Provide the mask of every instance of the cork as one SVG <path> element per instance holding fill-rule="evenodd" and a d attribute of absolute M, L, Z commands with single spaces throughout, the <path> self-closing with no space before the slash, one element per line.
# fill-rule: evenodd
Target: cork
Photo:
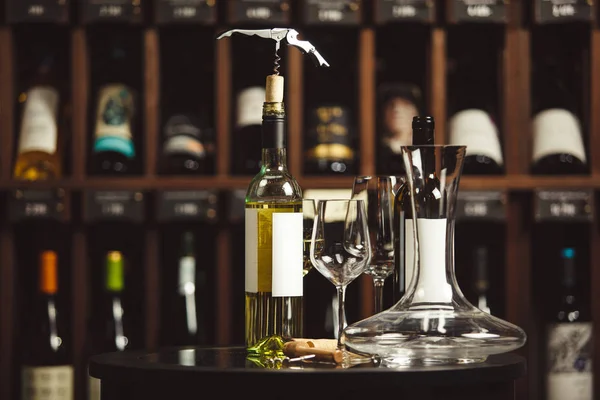
<path fill-rule="evenodd" d="M 283 76 L 277 75 L 269 75 L 266 79 L 266 87 L 265 102 L 274 103 L 279 103 L 283 102 L 284 82 Z"/>
<path fill-rule="evenodd" d="M 332 350 L 314 347 L 314 344 L 310 345 L 311 344 L 303 345 L 303 342 L 292 341 L 284 344 L 284 354 L 291 358 L 309 355 L 314 355 L 316 361 L 320 361 L 331 362 L 339 364 L 343 361 L 343 352 L 337 348 Z"/>

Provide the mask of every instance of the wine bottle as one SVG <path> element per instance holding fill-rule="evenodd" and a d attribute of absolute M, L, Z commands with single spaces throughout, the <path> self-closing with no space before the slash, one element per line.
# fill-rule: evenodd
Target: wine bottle
<path fill-rule="evenodd" d="M 263 87 L 253 86 L 244 89 L 240 91 L 237 97 L 237 116 L 233 142 L 234 146 L 234 154 L 232 166 L 232 173 L 238 175 L 255 175 L 261 164 L 261 151 L 260 142 L 261 132 L 262 110 L 263 104 L 265 100 L 265 90 Z"/>
<path fill-rule="evenodd" d="M 199 344 L 205 342 L 205 332 L 201 315 L 201 310 L 198 306 L 196 293 L 198 288 L 202 289 L 206 279 L 204 271 L 196 269 L 196 256 L 194 248 L 195 237 L 192 231 L 185 231 L 182 236 L 182 247 L 178 262 L 176 287 L 169 295 L 169 311 L 164 317 L 163 341 L 164 345 L 174 345 L 179 346 Z"/>
<path fill-rule="evenodd" d="M 315 107 L 310 111 L 308 121 L 308 149 L 305 155 L 304 173 L 308 175 L 315 174 L 355 174 L 355 155 L 352 146 L 353 134 L 350 123 L 350 112 L 347 107 L 337 104 L 322 104 Z"/>
<path fill-rule="evenodd" d="M 563 273 L 559 305 L 552 321 L 549 325 L 547 331 L 546 352 L 547 356 L 546 395 L 547 400 L 569 399 L 578 400 L 593 400 L 592 347 L 593 336 L 588 307 L 582 302 L 577 289 L 575 249 L 568 247 L 561 250 Z"/>
<path fill-rule="evenodd" d="M 175 175 L 190 175 L 208 173 L 212 172 L 213 158 L 213 148 L 211 143 L 204 142 L 207 138 L 205 132 L 202 128 L 198 118 L 192 115 L 184 114 L 177 114 L 170 117 L 165 125 L 164 134 L 165 140 L 164 140 L 162 156 L 162 172 L 166 174 Z"/>
<path fill-rule="evenodd" d="M 397 191 L 394 203 L 394 238 L 395 243 L 394 247 L 395 255 L 394 260 L 393 285 L 392 295 L 394 304 L 400 299 L 409 286 L 413 271 L 414 250 L 412 244 L 414 241 L 412 227 L 412 213 L 410 197 L 410 189 L 408 184 L 404 183 Z M 435 144 L 435 125 L 433 117 L 429 116 L 414 116 L 412 123 L 413 134 L 412 141 L 414 146 L 431 145 Z M 434 190 L 426 190 L 430 187 L 434 188 L 438 186 L 435 181 L 438 177 L 433 176 L 426 179 L 425 193 L 433 195 Z M 433 168 L 424 168 L 431 171 Z"/>
<path fill-rule="evenodd" d="M 421 90 L 415 85 L 402 83 L 388 84 L 381 85 L 378 94 L 381 113 L 378 118 L 378 129 L 379 143 L 377 161 L 377 173 L 388 175 L 403 175 L 405 171 L 401 151 L 402 146 L 412 144 L 412 117 L 419 115 L 420 105 L 422 101 Z"/>
<path fill-rule="evenodd" d="M 286 123 L 283 99 L 284 77 L 277 75 L 269 75 L 266 81 L 266 95 L 263 107 L 262 138 L 262 165 L 260 170 L 252 180 L 248 188 L 245 201 L 246 301 L 246 344 L 249 354 L 262 354 L 275 340 L 279 341 L 295 337 L 302 337 L 303 277 L 303 233 L 302 190 L 293 176 L 288 172 L 286 154 Z"/>
<path fill-rule="evenodd" d="M 61 150 L 63 139 L 61 130 L 62 126 L 59 113 L 60 93 L 53 80 L 51 73 L 53 65 L 53 57 L 48 57 L 43 61 L 34 78 L 31 85 L 26 92 L 20 94 L 19 99 L 23 106 L 16 160 L 13 173 L 14 179 L 25 180 L 43 180 L 60 178 L 62 174 Z"/>
<path fill-rule="evenodd" d="M 25 345 L 22 352 L 23 362 L 21 373 L 21 399 L 45 399 L 68 400 L 73 399 L 73 366 L 68 343 L 64 341 L 66 328 L 63 311 L 57 302 L 58 286 L 58 273 L 57 256 L 54 251 L 47 250 L 42 252 L 40 256 L 39 283 L 39 291 L 35 297 L 34 304 L 35 308 L 31 316 L 27 316 L 27 329 L 25 333 Z"/>
<path fill-rule="evenodd" d="M 477 307 L 484 312 L 491 313 L 491 310 L 488 304 L 488 291 L 489 287 L 488 272 L 488 249 L 484 246 L 477 246 L 473 252 L 473 260 L 475 279 L 475 293 L 477 297 Z"/>
<path fill-rule="evenodd" d="M 533 67 L 533 87 L 534 95 L 532 99 L 533 114 L 532 135 L 531 174 L 548 175 L 584 174 L 588 173 L 588 168 L 583 135 L 585 124 L 579 117 L 583 116 L 580 96 L 573 84 L 583 74 L 581 70 L 581 61 L 576 58 L 567 62 L 561 57 L 551 52 L 547 52 L 539 56 Z"/>
<path fill-rule="evenodd" d="M 111 352 L 124 351 L 130 347 L 129 332 L 129 317 L 125 312 L 123 294 L 125 284 L 124 273 L 124 262 L 122 253 L 119 251 L 110 251 L 106 253 L 105 270 L 104 292 L 101 300 L 99 313 L 93 316 L 91 326 L 92 330 L 90 333 L 92 337 L 92 353 L 97 354 Z M 88 390 L 90 400 L 100 400 L 101 396 L 100 389 L 100 381 L 90 376 Z"/>
<path fill-rule="evenodd" d="M 466 154 L 463 166 L 463 174 L 468 175 L 496 175 L 503 174 L 503 160 L 500 142 L 496 126 L 489 114 L 485 111 L 480 109 L 471 108 L 462 110 L 453 115 L 449 122 L 450 138 L 449 145 L 463 145 L 467 146 Z"/>
<path fill-rule="evenodd" d="M 99 175 L 122 175 L 132 173 L 134 160 L 136 154 L 132 130 L 132 116 L 134 112 L 134 102 L 132 90 L 125 85 L 116 83 L 102 86 L 98 94 L 96 121 L 92 157 L 92 173 Z"/>
<path fill-rule="evenodd" d="M 576 115 L 565 109 L 554 108 L 544 110 L 535 115 L 533 122 L 533 152 L 531 173 L 541 175 L 548 175 L 583 174 L 587 173 L 586 155 L 581 132 L 581 125 Z"/>

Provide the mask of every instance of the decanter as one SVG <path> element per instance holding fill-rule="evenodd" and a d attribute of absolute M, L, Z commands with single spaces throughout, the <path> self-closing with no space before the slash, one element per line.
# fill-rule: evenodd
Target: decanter
<path fill-rule="evenodd" d="M 407 173 L 406 181 L 396 196 L 396 211 L 401 213 L 404 228 L 400 235 L 405 244 L 403 253 L 395 256 L 405 256 L 405 279 L 406 289 L 402 298 L 390 308 L 346 327 L 343 333 L 343 342 L 349 351 L 379 358 L 383 367 L 415 365 L 464 364 L 485 361 L 489 355 L 513 351 L 526 343 L 526 334 L 521 328 L 478 309 L 465 298 L 456 281 L 454 262 L 455 209 L 460 178 L 467 146 L 421 145 L 416 146 L 403 146 L 402 154 Z"/>

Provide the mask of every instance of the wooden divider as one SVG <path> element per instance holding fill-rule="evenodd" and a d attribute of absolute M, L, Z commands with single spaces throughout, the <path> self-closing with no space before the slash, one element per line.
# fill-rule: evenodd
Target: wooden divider
<path fill-rule="evenodd" d="M 71 72 L 72 76 L 71 83 L 72 109 L 71 140 L 72 174 L 73 180 L 83 182 L 86 175 L 86 156 L 88 152 L 87 147 L 88 140 L 87 140 L 89 89 L 89 54 L 87 46 L 86 31 L 82 27 L 77 27 L 73 29 L 71 40 L 72 61 L 71 66 Z"/>
<path fill-rule="evenodd" d="M 14 355 L 13 348 L 13 329 L 16 319 L 14 315 L 15 283 L 15 266 L 12 229 L 5 225 L 0 225 L 0 253 L 2 256 L 2 261 L 0 264 L 0 275 L 2 278 L 0 281 L 0 327 L 0 353 L 3 357 L 0 357 L 0 398 L 5 399 L 11 399 L 12 395 L 13 365 L 13 359 Z"/>
<path fill-rule="evenodd" d="M 144 41 L 144 87 L 144 117 L 145 121 L 144 126 L 145 164 L 145 172 L 146 176 L 152 176 L 156 175 L 159 140 L 159 105 L 160 91 L 159 87 L 160 81 L 160 53 L 158 35 L 156 28 L 149 28 L 145 30 Z"/>
<path fill-rule="evenodd" d="M 12 30 L 8 27 L 0 27 L 0 89 L 1 87 L 0 96 L 0 137 L 2 145 L 0 147 L 0 180 L 8 181 L 11 177 L 13 168 L 12 159 L 12 151 L 14 144 L 14 138 L 13 134 L 14 124 L 13 118 L 14 108 L 14 86 L 13 67 L 14 63 L 13 40 Z"/>

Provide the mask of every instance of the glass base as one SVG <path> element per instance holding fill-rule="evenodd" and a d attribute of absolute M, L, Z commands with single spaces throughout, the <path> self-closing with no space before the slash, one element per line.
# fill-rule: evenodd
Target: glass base
<path fill-rule="evenodd" d="M 441 357 L 437 358 L 405 358 L 398 357 L 394 358 L 385 358 L 381 360 L 381 367 L 394 368 L 422 366 L 432 366 L 455 365 L 460 365 L 486 362 L 487 357 L 479 358 L 445 358 Z"/>
<path fill-rule="evenodd" d="M 444 307 L 438 306 L 424 308 L 420 305 L 417 310 L 395 311 L 397 306 L 346 327 L 344 332 L 343 341 L 348 350 L 379 357 L 383 366 L 398 366 L 464 364 L 483 362 L 490 355 L 512 351 L 522 346 L 527 338 L 520 328 L 471 306 L 465 305 L 457 310 L 449 306 Z"/>

